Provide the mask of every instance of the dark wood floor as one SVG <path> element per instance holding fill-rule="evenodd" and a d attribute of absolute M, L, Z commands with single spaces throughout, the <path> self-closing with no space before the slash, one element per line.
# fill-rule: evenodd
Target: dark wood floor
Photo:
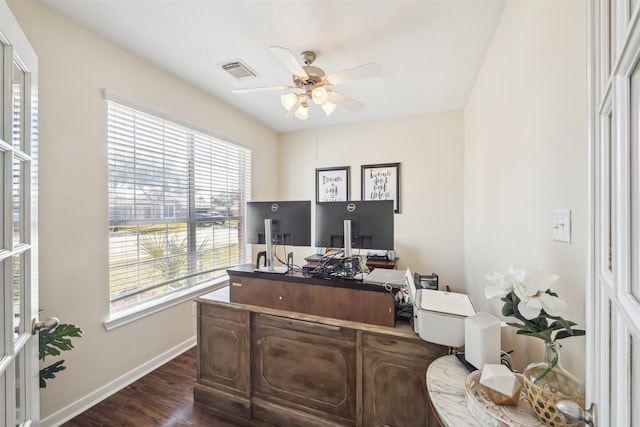
<path fill-rule="evenodd" d="M 209 409 L 193 400 L 193 388 L 196 376 L 196 349 L 193 348 L 76 417 L 64 424 L 63 427 L 85 427 L 112 426 L 145 427 L 201 426 L 214 427 L 275 427 L 271 424 L 257 420 L 240 424 L 221 417 Z"/>

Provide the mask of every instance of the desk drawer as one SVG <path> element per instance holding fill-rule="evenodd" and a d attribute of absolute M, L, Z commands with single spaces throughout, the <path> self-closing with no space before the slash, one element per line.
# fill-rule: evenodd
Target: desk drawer
<path fill-rule="evenodd" d="M 393 327 L 395 323 L 395 310 L 393 297 L 390 293 L 359 289 L 360 283 L 353 281 L 353 287 L 340 287 L 328 285 L 320 285 L 283 281 L 276 278 L 271 279 L 231 276 L 230 285 L 230 301 L 237 303 L 246 304 L 331 318 L 372 324 Z"/>
<path fill-rule="evenodd" d="M 201 318 L 210 318 L 224 320 L 237 323 L 242 323 L 248 325 L 249 318 L 248 317 L 248 312 L 244 310 L 222 307 L 208 303 L 198 302 L 199 316 Z"/>
<path fill-rule="evenodd" d="M 422 359 L 427 361 L 431 361 L 443 355 L 447 354 L 447 348 L 443 346 L 423 341 L 418 339 L 413 340 L 387 335 L 383 335 L 363 333 L 363 346 L 365 351 L 372 350 L 396 354 L 402 356 Z"/>
<path fill-rule="evenodd" d="M 356 335 L 356 331 L 352 329 L 331 325 L 288 318 L 274 316 L 263 314 L 254 314 L 254 324 L 305 333 L 331 338 L 341 339 L 351 341 L 355 341 Z"/>

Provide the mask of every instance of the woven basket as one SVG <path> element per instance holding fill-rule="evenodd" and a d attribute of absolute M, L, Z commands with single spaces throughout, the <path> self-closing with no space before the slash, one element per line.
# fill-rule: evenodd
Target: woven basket
<path fill-rule="evenodd" d="M 534 412 L 540 421 L 551 427 L 565 427 L 582 426 L 583 423 L 570 424 L 560 415 L 555 406 L 555 399 L 566 398 L 572 400 L 577 403 L 583 408 L 585 404 L 585 398 L 584 394 L 574 395 L 567 395 L 554 390 L 549 390 L 535 384 L 525 375 L 524 378 L 524 387 L 527 398 Z M 556 372 L 551 371 L 545 376 L 548 382 L 561 382 L 565 379 L 557 376 Z"/>

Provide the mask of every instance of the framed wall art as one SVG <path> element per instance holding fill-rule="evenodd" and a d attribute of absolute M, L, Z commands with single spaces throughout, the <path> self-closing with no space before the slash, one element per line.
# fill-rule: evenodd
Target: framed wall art
<path fill-rule="evenodd" d="M 349 179 L 350 169 L 349 165 L 344 167 L 320 168 L 316 169 L 316 202 L 324 202 L 347 201 L 349 200 Z"/>
<path fill-rule="evenodd" d="M 361 165 L 362 190 L 361 197 L 362 200 L 394 200 L 394 213 L 400 213 L 400 202 L 399 198 L 400 194 L 400 181 L 399 177 L 400 169 L 400 163 L 383 164 Z"/>

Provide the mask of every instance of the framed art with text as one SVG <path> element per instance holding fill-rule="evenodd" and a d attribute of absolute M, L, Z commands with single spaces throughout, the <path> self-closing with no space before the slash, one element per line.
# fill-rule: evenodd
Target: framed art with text
<path fill-rule="evenodd" d="M 347 201 L 349 200 L 349 177 L 350 169 L 349 165 L 344 167 L 320 168 L 316 169 L 316 202 L 324 202 Z"/>
<path fill-rule="evenodd" d="M 361 165 L 362 192 L 361 200 L 394 200 L 394 213 L 400 213 L 400 202 L 399 198 L 400 192 L 399 178 L 400 168 L 400 163 L 390 163 L 386 164 Z"/>

